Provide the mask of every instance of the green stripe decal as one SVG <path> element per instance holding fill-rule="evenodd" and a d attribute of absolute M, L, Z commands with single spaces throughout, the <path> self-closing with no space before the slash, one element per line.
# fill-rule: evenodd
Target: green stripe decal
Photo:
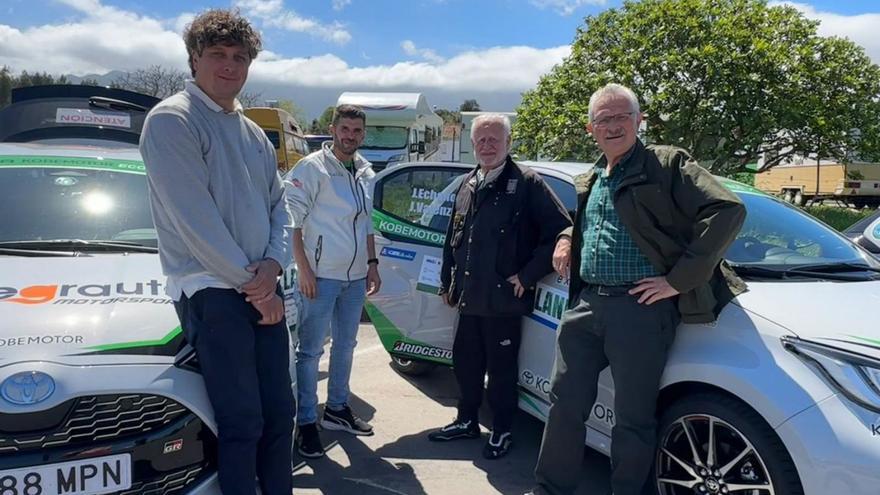
<path fill-rule="evenodd" d="M 138 348 L 143 347 L 162 346 L 167 344 L 182 333 L 182 328 L 179 326 L 170 331 L 169 333 L 160 339 L 148 341 L 137 341 L 102 345 L 87 347 L 88 350 L 101 351 L 106 351 L 124 349 Z"/>
<path fill-rule="evenodd" d="M 528 394 L 521 390 L 520 390 L 518 394 L 520 399 L 533 409 L 540 417 L 546 418 L 546 415 L 544 413 L 535 402 Z"/>
<path fill-rule="evenodd" d="M 390 354 L 396 342 L 401 341 L 405 343 L 430 347 L 436 347 L 422 342 L 404 337 L 401 331 L 372 303 L 367 300 L 365 308 L 383 345 Z M 450 366 L 452 365 L 451 360 L 426 356 L 408 354 L 406 355 L 416 357 L 421 360 L 430 361 Z"/>
<path fill-rule="evenodd" d="M 880 340 L 864 337 L 853 335 L 846 335 L 849 337 L 868 343 L 872 344 L 876 346 L 880 346 Z"/>
<path fill-rule="evenodd" d="M 378 210 L 374 210 L 372 217 L 374 229 L 381 232 L 393 234 L 417 241 L 432 244 L 438 246 L 443 246 L 445 238 L 445 233 L 438 232 L 411 224 L 392 217 Z"/>
<path fill-rule="evenodd" d="M 0 156 L 0 168 L 56 168 L 102 170 L 145 175 L 145 167 L 142 161 L 110 158 L 90 158 L 61 156 L 25 155 Z"/>

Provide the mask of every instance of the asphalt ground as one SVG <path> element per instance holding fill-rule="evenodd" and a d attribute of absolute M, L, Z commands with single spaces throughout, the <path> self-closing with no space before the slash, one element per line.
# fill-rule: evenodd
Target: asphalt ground
<path fill-rule="evenodd" d="M 372 325 L 362 323 L 355 355 L 351 383 L 352 394 L 350 403 L 354 411 L 374 427 L 375 436 L 359 437 L 337 431 L 321 431 L 322 439 L 328 449 L 326 457 L 316 460 L 306 459 L 294 454 L 294 494 L 373 495 L 395 495 L 452 494 L 460 495 L 522 494 L 533 486 L 533 471 L 539 449 L 543 423 L 520 410 L 515 420 L 513 430 L 514 444 L 511 453 L 502 459 L 490 461 L 482 458 L 481 451 L 488 436 L 491 414 L 486 406 L 481 411 L 483 438 L 442 443 L 428 442 L 427 433 L 452 421 L 456 413 L 457 388 L 451 369 L 438 368 L 428 375 L 415 377 L 401 375 L 391 368 L 389 356 L 380 343 Z M 608 492 L 609 464 L 605 456 L 588 448 L 582 464 L 584 478 L 577 495 L 603 495 Z M 322 358 L 319 379 L 319 402 L 325 401 L 329 343 Z"/>

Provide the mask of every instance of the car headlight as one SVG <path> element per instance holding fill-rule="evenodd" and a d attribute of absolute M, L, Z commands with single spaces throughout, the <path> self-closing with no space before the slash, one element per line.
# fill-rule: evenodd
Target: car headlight
<path fill-rule="evenodd" d="M 803 360 L 830 383 L 836 389 L 850 400 L 874 412 L 880 413 L 880 361 L 855 353 L 825 345 L 792 337 L 787 336 L 782 338 L 783 346 Z"/>
<path fill-rule="evenodd" d="M 399 162 L 404 160 L 408 157 L 407 156 L 406 154 L 398 154 L 396 155 L 390 156 L 387 161 L 388 163 L 395 162 Z"/>

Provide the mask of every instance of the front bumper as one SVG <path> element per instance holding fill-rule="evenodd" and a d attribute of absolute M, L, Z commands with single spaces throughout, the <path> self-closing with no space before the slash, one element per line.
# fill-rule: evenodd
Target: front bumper
<path fill-rule="evenodd" d="M 851 495 L 877 495 L 880 484 L 880 434 L 880 416 L 856 405 L 839 396 L 833 396 L 796 415 L 778 427 L 777 432 L 786 446 L 796 465 L 806 495 L 846 494 Z"/>
<path fill-rule="evenodd" d="M 15 406 L 0 400 L 0 470 L 58 463 L 124 453 L 131 454 L 132 487 L 120 494 L 129 495 L 152 493 L 219 493 L 216 477 L 216 440 L 212 414 L 200 375 L 177 368 L 170 364 L 74 366 L 41 362 L 29 362 L 0 367 L 0 379 L 20 371 L 41 371 L 52 376 L 56 383 L 56 391 L 47 401 L 35 406 Z"/>

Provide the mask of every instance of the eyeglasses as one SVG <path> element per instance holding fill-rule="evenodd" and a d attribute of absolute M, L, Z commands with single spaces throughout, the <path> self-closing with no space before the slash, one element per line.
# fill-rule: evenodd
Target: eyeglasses
<path fill-rule="evenodd" d="M 613 123 L 620 125 L 627 123 L 631 119 L 635 112 L 626 112 L 600 118 L 592 122 L 594 127 L 607 127 Z"/>

